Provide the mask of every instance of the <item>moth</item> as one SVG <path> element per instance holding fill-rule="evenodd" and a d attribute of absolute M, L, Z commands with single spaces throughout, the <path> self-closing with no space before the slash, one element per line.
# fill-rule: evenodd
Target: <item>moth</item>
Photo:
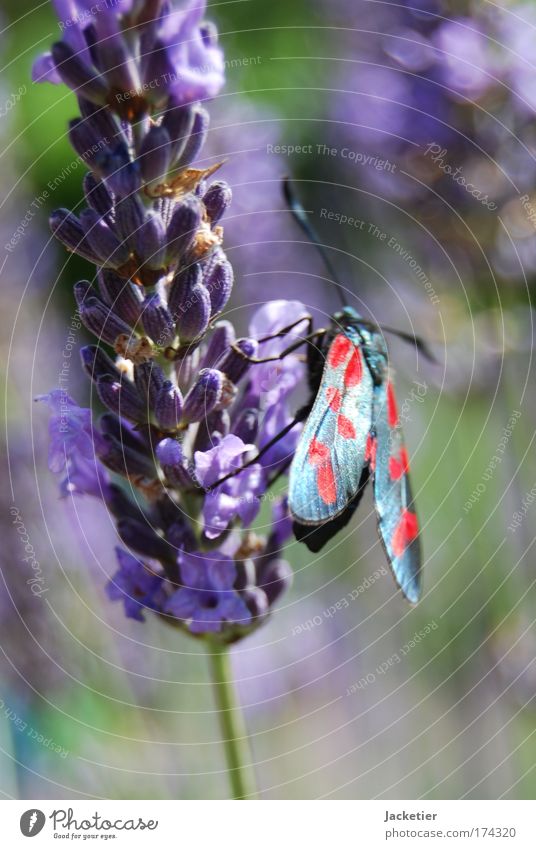
<path fill-rule="evenodd" d="M 351 306 L 343 306 L 332 318 L 330 328 L 313 330 L 275 356 L 260 358 L 245 356 L 252 364 L 281 359 L 308 341 L 308 364 L 310 399 L 287 425 L 241 468 L 221 479 L 215 486 L 255 462 L 299 422 L 305 422 L 290 465 L 288 499 L 295 537 L 316 553 L 351 520 L 367 485 L 371 481 L 380 539 L 397 582 L 408 601 L 416 603 L 420 597 L 422 560 L 418 520 L 409 478 L 409 459 L 403 437 L 383 329 L 363 317 Z M 332 277 L 337 280 L 329 259 L 309 223 L 305 212 L 292 193 L 288 179 L 284 184 L 287 202 L 296 220 L 319 250 Z M 422 340 L 396 330 L 384 329 L 415 345 L 429 359 L 436 361 Z M 305 319 L 312 325 L 311 317 L 304 317 L 259 342 L 283 336 Z M 237 353 L 244 356 L 240 348 L 234 345 Z"/>
<path fill-rule="evenodd" d="M 307 417 L 290 467 L 288 500 L 296 538 L 316 553 L 349 522 L 358 506 L 366 485 L 371 481 L 380 537 L 395 577 L 406 598 L 414 603 L 419 599 L 421 590 L 421 556 L 418 521 L 409 480 L 409 462 L 401 428 L 394 388 L 388 365 L 388 354 L 382 333 L 348 305 L 333 316 L 331 327 L 320 344 L 320 356 L 325 358 L 321 379 Z M 318 379 L 312 366 L 312 388 Z"/>

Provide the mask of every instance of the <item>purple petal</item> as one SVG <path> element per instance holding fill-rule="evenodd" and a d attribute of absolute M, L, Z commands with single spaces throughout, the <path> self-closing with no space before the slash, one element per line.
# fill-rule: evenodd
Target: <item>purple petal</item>
<path fill-rule="evenodd" d="M 55 84 L 62 84 L 62 79 L 58 73 L 51 53 L 45 53 L 36 58 L 32 66 L 31 77 L 32 81 L 37 83 L 44 82 L 49 82 Z"/>
<path fill-rule="evenodd" d="M 218 560 L 213 560 L 207 564 L 207 573 L 208 581 L 212 589 L 222 592 L 226 590 L 231 590 L 236 579 L 236 567 L 234 562 L 229 558 L 219 555 Z"/>
<path fill-rule="evenodd" d="M 194 456 L 196 475 L 203 486 L 207 487 L 213 485 L 218 479 L 234 469 L 240 456 L 256 447 L 252 444 L 246 444 L 238 437 L 232 434 L 227 434 L 216 447 L 204 452 L 195 452 Z"/>

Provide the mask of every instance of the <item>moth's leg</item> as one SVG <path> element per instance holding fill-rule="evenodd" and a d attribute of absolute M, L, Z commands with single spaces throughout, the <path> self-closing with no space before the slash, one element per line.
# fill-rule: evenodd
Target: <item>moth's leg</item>
<path fill-rule="evenodd" d="M 326 333 L 326 328 L 322 328 L 316 330 L 293 343 L 278 354 L 262 358 L 260 358 L 248 355 L 239 348 L 237 343 L 233 343 L 232 347 L 234 351 L 247 361 L 254 364 L 259 364 L 281 360 L 282 359 L 289 354 L 306 343 L 311 342 Z M 267 337 L 270 338 L 277 338 L 275 337 Z"/>
<path fill-rule="evenodd" d="M 306 418 L 310 410 L 310 405 L 307 405 L 300 409 L 293 419 L 276 435 L 258 451 L 256 455 L 241 466 L 226 475 L 205 489 L 208 493 L 213 490 L 229 479 L 256 463 L 278 442 L 298 424 Z"/>
<path fill-rule="evenodd" d="M 284 336 L 301 323 L 307 321 L 308 329 L 307 335 L 312 334 L 312 324 L 313 320 L 311 315 L 307 314 L 298 319 L 292 323 L 284 327 L 280 330 L 272 334 L 270 334 L 257 340 L 260 344 Z"/>

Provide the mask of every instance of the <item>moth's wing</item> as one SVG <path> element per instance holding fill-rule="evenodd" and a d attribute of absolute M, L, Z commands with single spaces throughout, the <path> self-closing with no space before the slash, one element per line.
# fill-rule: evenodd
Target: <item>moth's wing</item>
<path fill-rule="evenodd" d="M 421 554 L 418 521 L 413 501 L 409 478 L 409 464 L 398 414 L 392 381 L 387 381 L 375 389 L 372 436 L 373 444 L 371 467 L 374 480 L 374 498 L 378 519 L 379 532 L 389 561 L 396 579 L 406 598 L 411 602 L 417 602 L 421 593 Z"/>
<path fill-rule="evenodd" d="M 372 420 L 373 381 L 358 344 L 345 333 L 339 333 L 333 340 L 329 348 L 318 394 L 300 437 L 290 471 L 289 490 L 289 508 L 298 525 L 319 526 L 334 519 L 349 509 L 360 491 L 368 437 Z"/>
<path fill-rule="evenodd" d="M 335 535 L 347 525 L 352 518 L 360 502 L 364 490 L 369 479 L 369 468 L 366 464 L 363 468 L 358 490 L 352 501 L 348 505 L 336 518 L 329 520 L 320 525 L 300 524 L 296 519 L 293 523 L 293 530 L 296 540 L 305 544 L 309 550 L 315 553 L 320 551 Z"/>

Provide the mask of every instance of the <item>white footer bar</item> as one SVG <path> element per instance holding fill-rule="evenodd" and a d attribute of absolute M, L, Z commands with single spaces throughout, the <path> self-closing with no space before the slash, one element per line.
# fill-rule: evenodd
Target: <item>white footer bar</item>
<path fill-rule="evenodd" d="M 434 847 L 503 847 L 507 849 L 532 849 L 536 848 L 535 801 L 365 801 L 256 801 L 240 803 L 223 801 L 165 801 L 161 800 L 109 801 L 8 801 L 1 802 L 2 845 L 8 847 L 46 847 L 70 844 L 154 847 L 188 847 L 192 849 L 216 849 L 300 847 L 324 849 L 329 846 L 374 849 L 381 846 Z M 35 844 L 27 843 L 35 836 Z"/>

